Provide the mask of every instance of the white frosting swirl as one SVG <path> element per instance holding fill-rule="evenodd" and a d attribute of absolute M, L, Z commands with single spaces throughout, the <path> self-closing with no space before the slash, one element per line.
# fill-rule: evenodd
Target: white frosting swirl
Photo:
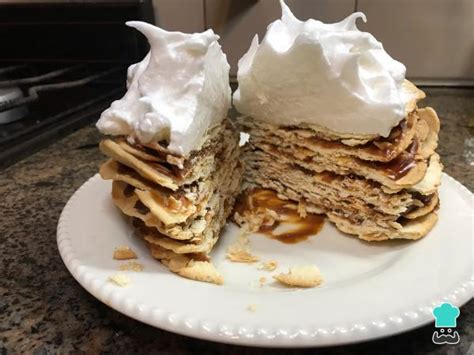
<path fill-rule="evenodd" d="M 276 125 L 295 125 L 302 124 L 317 125 L 335 132 L 355 134 L 373 134 L 387 136 L 393 126 L 397 125 L 405 116 L 405 106 L 412 99 L 411 94 L 403 90 L 406 69 L 404 65 L 389 56 L 378 41 L 369 33 L 359 31 L 356 26 L 356 21 L 359 17 L 366 21 L 365 15 L 359 12 L 351 15 L 339 23 L 327 24 L 311 19 L 304 22 L 297 19 L 281 0 L 282 18 L 269 25 L 263 41 L 259 44 L 258 35 L 255 36 L 247 53 L 239 60 L 238 77 L 239 88 L 234 95 L 234 103 L 239 112 Z"/>
<path fill-rule="evenodd" d="M 103 112 L 97 124 L 98 129 L 104 134 L 115 135 L 126 135 L 145 143 L 165 140 L 169 143 L 167 148 L 172 152 L 179 155 L 186 155 L 191 151 L 200 147 L 208 128 L 221 122 L 225 117 L 230 106 L 231 94 L 229 83 L 229 64 L 217 41 L 219 37 L 211 29 L 201 33 L 187 34 L 179 32 L 169 32 L 155 26 L 142 22 L 132 21 L 125 24 L 138 30 L 146 36 L 150 45 L 150 51 L 142 61 L 129 67 L 127 77 L 127 91 L 123 98 L 112 103 L 110 108 Z"/>

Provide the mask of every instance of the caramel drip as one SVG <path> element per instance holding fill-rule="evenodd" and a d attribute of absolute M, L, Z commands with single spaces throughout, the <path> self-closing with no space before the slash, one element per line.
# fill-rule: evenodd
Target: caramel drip
<path fill-rule="evenodd" d="M 263 223 L 257 231 L 272 239 L 288 244 L 294 244 L 306 240 L 311 236 L 317 234 L 322 228 L 324 224 L 324 215 L 308 214 L 302 218 L 298 212 L 298 204 L 292 201 L 280 199 L 275 191 L 262 188 L 245 191 L 239 198 L 235 207 L 235 212 L 242 216 L 258 214 L 268 215 L 267 210 L 273 211 L 278 216 L 272 224 Z M 289 228 L 286 231 L 279 233 L 275 229 L 283 225 Z"/>
<path fill-rule="evenodd" d="M 419 145 L 417 139 L 414 139 L 412 143 L 407 150 L 403 152 L 391 161 L 383 165 L 383 167 L 389 177 L 395 180 L 399 179 L 406 175 L 411 169 L 415 167 L 417 163 L 415 159 L 415 155 L 417 154 Z"/>
<path fill-rule="evenodd" d="M 154 163 L 148 162 L 148 165 L 152 167 L 157 171 L 171 178 L 176 178 L 176 177 L 171 167 L 165 165 L 170 165 L 168 164 L 158 163 Z"/>

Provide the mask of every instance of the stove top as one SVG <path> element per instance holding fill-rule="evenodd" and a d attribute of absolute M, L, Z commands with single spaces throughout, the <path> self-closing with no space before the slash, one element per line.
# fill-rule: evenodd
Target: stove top
<path fill-rule="evenodd" d="M 7 166 L 15 161 L 32 153 L 50 141 L 52 137 L 57 137 L 59 133 L 64 134 L 97 119 L 99 114 L 110 105 L 111 101 L 121 96 L 125 91 L 125 77 L 126 67 L 121 65 L 112 66 L 88 65 L 59 66 L 45 65 L 33 65 L 13 65 L 0 67 L 0 168 Z"/>
<path fill-rule="evenodd" d="M 109 106 L 112 101 L 122 96 L 125 91 L 126 67 L 139 61 L 145 56 L 149 49 L 146 39 L 136 31 L 125 26 L 127 20 L 140 20 L 153 23 L 153 9 L 151 0 L 96 0 L 91 1 L 28 1 L 0 2 L 0 36 L 1 40 L 0 61 L 0 169 L 5 167 L 84 125 L 97 120 L 101 112 Z"/>

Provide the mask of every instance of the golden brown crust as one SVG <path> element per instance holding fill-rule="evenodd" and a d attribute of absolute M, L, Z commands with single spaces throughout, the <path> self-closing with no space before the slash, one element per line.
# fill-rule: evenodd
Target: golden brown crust
<path fill-rule="evenodd" d="M 165 265 L 171 271 L 189 279 L 221 285 L 225 282 L 222 276 L 210 261 L 196 260 L 190 255 L 177 254 L 153 244 L 148 244 L 153 257 L 157 259 Z"/>
<path fill-rule="evenodd" d="M 437 221 L 437 214 L 433 212 L 418 218 L 410 220 L 398 229 L 383 228 L 375 224 L 370 226 L 364 225 L 356 225 L 349 220 L 329 212 L 328 217 L 336 226 L 340 230 L 346 233 L 356 235 L 361 239 L 368 241 L 380 241 L 392 239 L 405 239 L 416 240 L 426 235 L 433 228 Z"/>
<path fill-rule="evenodd" d="M 101 151 L 106 155 L 136 171 L 140 175 L 146 179 L 150 180 L 150 181 L 172 190 L 177 190 L 179 186 L 178 185 L 175 178 L 173 178 L 172 173 L 164 168 L 157 170 L 156 168 L 137 158 L 133 155 L 123 149 L 120 145 L 109 139 L 101 141 L 99 145 Z"/>
<path fill-rule="evenodd" d="M 319 270 L 316 266 L 312 265 L 307 266 L 300 266 L 290 267 L 288 273 L 281 273 L 273 276 L 274 279 L 287 286 L 294 287 L 313 287 L 317 286 L 322 283 L 323 279 Z"/>
<path fill-rule="evenodd" d="M 114 259 L 118 260 L 122 260 L 137 259 L 137 255 L 130 247 L 126 246 L 120 246 L 114 250 L 113 257 Z"/>

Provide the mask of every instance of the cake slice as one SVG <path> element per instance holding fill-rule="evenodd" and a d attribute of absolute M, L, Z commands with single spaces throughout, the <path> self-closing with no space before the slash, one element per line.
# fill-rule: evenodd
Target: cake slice
<path fill-rule="evenodd" d="M 210 254 L 231 211 L 240 187 L 243 167 L 239 159 L 239 131 L 226 115 L 230 104 L 230 89 L 228 81 L 229 65 L 217 41 L 218 37 L 210 30 L 200 34 L 185 34 L 178 32 L 168 32 L 145 23 L 133 22 L 128 24 L 138 29 L 147 36 L 151 49 L 145 60 L 129 68 L 128 91 L 123 98 L 113 103 L 102 115 L 97 125 L 102 132 L 110 136 L 100 143 L 100 150 L 110 158 L 100 167 L 100 175 L 107 180 L 112 180 L 112 200 L 119 210 L 130 219 L 136 235 L 143 240 L 149 248 L 153 257 L 159 260 L 173 272 L 191 279 L 219 284 L 223 283 L 223 278 L 211 262 Z"/>
<path fill-rule="evenodd" d="M 238 119 L 239 126 L 251 136 L 243 154 L 246 168 L 244 180 L 251 191 L 256 188 L 273 189 L 281 198 L 295 201 L 309 213 L 324 214 L 342 231 L 368 241 L 377 241 L 389 239 L 418 239 L 427 234 L 436 223 L 439 203 L 438 189 L 441 179 L 442 165 L 436 151 L 440 122 L 433 108 L 418 108 L 418 102 L 426 95 L 405 78 L 405 66 L 389 57 L 372 35 L 358 30 L 354 22 L 359 17 L 365 18 L 363 14 L 357 13 L 336 24 L 324 24 L 316 20 L 299 21 L 282 1 L 283 18 L 271 24 L 262 42 L 255 38 L 248 52 L 240 61 L 238 74 L 239 88 L 234 95 L 234 103 L 243 116 Z M 243 224 L 254 218 L 252 211 L 247 211 L 247 216 L 238 216 L 237 221 Z"/>
<path fill-rule="evenodd" d="M 175 174 L 167 173 L 167 185 L 160 185 L 161 179 L 152 179 L 145 174 L 142 169 L 135 169 L 129 161 L 120 157 L 125 152 L 118 150 L 117 155 L 111 154 L 107 147 L 109 140 L 103 141 L 100 146 L 104 153 L 118 158 L 120 160 L 111 159 L 102 165 L 100 172 L 103 178 L 112 180 L 112 198 L 115 205 L 126 215 L 132 218 L 137 235 L 145 240 L 153 255 L 179 274 L 200 280 L 212 280 L 216 283 L 222 283 L 213 276 L 219 274 L 215 269 L 209 277 L 203 274 L 208 268 L 200 268 L 201 272 L 189 273 L 177 268 L 170 260 L 182 260 L 189 259 L 189 264 L 195 261 L 206 262 L 210 260 L 209 254 L 217 241 L 221 230 L 232 210 L 235 197 L 239 193 L 243 165 L 239 162 L 238 132 L 229 121 L 225 120 L 216 137 L 205 143 L 202 150 L 193 152 L 189 158 L 182 160 L 183 166 L 190 166 L 187 171 L 178 168 L 179 177 Z M 139 160 L 144 166 L 152 167 L 154 171 L 173 171 L 169 163 L 157 162 L 158 155 L 137 145 L 130 145 L 131 148 L 151 156 Z M 169 186 L 178 186 L 174 192 Z"/>
<path fill-rule="evenodd" d="M 427 135 L 415 134 L 407 150 L 401 152 L 389 161 L 364 160 L 341 152 L 348 147 L 355 150 L 359 148 L 346 146 L 337 153 L 327 151 L 332 148 L 324 148 L 324 139 L 318 138 L 318 146 L 305 145 L 299 134 L 291 134 L 287 127 L 260 127 L 263 125 L 252 125 L 250 120 L 243 120 L 243 126 L 250 135 L 250 141 L 244 152 L 244 159 L 246 166 L 245 179 L 249 185 L 272 189 L 291 200 L 303 203 L 307 211 L 313 213 L 323 213 L 343 231 L 367 240 L 379 240 L 395 238 L 417 239 L 427 233 L 433 226 L 436 221 L 436 211 L 439 202 L 437 190 L 440 183 L 442 166 L 432 144 L 427 145 L 426 138 L 437 135 L 439 124 L 431 127 Z M 305 136 L 310 139 L 314 130 L 305 128 Z M 428 109 L 421 109 L 430 111 L 433 121 L 439 122 L 433 111 Z M 381 145 L 390 141 L 377 138 L 377 142 Z M 286 137 L 283 139 L 275 137 L 280 133 Z M 380 149 L 373 145 L 371 150 Z M 367 148 L 367 142 L 362 149 Z"/>

